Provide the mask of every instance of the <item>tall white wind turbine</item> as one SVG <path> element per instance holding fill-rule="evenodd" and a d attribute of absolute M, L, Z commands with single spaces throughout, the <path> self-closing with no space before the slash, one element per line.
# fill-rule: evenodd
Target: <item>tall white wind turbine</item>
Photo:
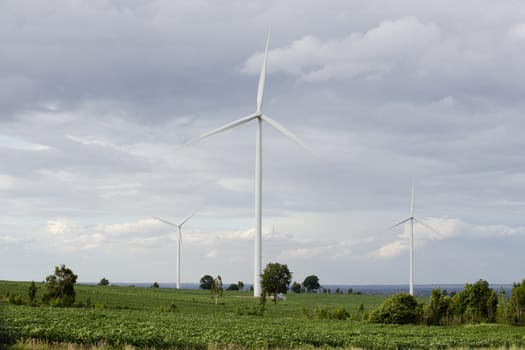
<path fill-rule="evenodd" d="M 254 288 L 254 296 L 257 297 L 261 295 L 261 291 L 260 276 L 262 272 L 262 235 L 261 231 L 262 223 L 262 122 L 264 121 L 293 141 L 310 152 L 313 152 L 300 139 L 279 123 L 272 119 L 262 113 L 262 109 L 264 90 L 266 72 L 268 56 L 269 33 L 266 40 L 265 52 L 259 79 L 255 113 L 249 115 L 204 134 L 197 138 L 188 142 L 190 144 L 213 135 L 233 128 L 253 120 L 257 121 L 255 164 L 255 228 L 254 251 L 254 268 L 253 272 Z"/>
<path fill-rule="evenodd" d="M 414 260 L 414 256 L 413 252 L 414 248 L 413 240 L 414 222 L 415 221 L 430 230 L 436 233 L 441 236 L 439 232 L 419 219 L 414 216 L 414 185 L 412 185 L 411 195 L 410 212 L 410 216 L 404 219 L 392 226 L 387 229 L 392 229 L 407 222 L 410 222 L 410 267 L 409 276 L 410 274 L 409 281 L 409 294 L 413 296 L 414 294 L 413 264 Z"/>
<path fill-rule="evenodd" d="M 196 210 L 196 211 L 179 224 L 177 224 L 155 217 L 153 218 L 168 225 L 176 227 L 178 229 L 177 248 L 177 263 L 176 288 L 179 289 L 180 287 L 180 281 L 181 259 L 182 237 L 182 226 L 198 212 L 198 210 Z"/>

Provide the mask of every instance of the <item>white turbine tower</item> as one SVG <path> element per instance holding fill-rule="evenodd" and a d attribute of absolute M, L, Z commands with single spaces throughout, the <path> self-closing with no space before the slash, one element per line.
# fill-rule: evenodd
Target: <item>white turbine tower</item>
<path fill-rule="evenodd" d="M 301 140 L 280 124 L 262 113 L 262 108 L 265 80 L 268 55 L 269 37 L 269 33 L 266 42 L 264 57 L 259 79 L 257 95 L 256 110 L 254 113 L 223 126 L 219 128 L 204 134 L 186 144 L 189 144 L 248 122 L 255 119 L 257 123 L 256 140 L 255 169 L 255 228 L 254 251 L 254 269 L 253 273 L 254 285 L 254 296 L 257 297 L 261 295 L 261 290 L 260 277 L 262 270 L 262 235 L 261 231 L 262 223 L 262 122 L 264 121 L 293 141 L 310 152 L 312 152 Z"/>
<path fill-rule="evenodd" d="M 388 228 L 388 230 L 394 228 L 407 222 L 410 222 L 410 244 L 409 251 L 410 249 L 410 254 L 409 291 L 410 295 L 414 296 L 414 289 L 413 268 L 414 256 L 413 251 L 414 246 L 413 241 L 414 221 L 415 221 L 430 230 L 436 233 L 441 236 L 439 232 L 419 219 L 414 216 L 414 185 L 412 185 L 411 196 L 410 212 L 410 216 L 404 219 L 392 226 Z"/>
<path fill-rule="evenodd" d="M 153 218 L 168 225 L 176 227 L 178 229 L 177 248 L 177 265 L 176 288 L 179 289 L 180 287 L 180 278 L 181 262 L 180 264 L 181 259 L 182 237 L 182 226 L 198 212 L 198 210 L 196 210 L 196 211 L 183 221 L 179 224 L 177 224 L 155 217 Z"/>

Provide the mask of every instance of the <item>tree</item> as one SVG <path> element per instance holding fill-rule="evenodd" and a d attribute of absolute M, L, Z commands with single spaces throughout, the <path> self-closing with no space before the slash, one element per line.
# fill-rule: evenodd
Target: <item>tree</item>
<path fill-rule="evenodd" d="M 497 311 L 497 293 L 491 288 L 489 288 L 489 283 L 481 279 L 473 284 L 466 284 L 464 290 L 456 294 L 451 300 L 451 310 L 460 322 L 473 322 L 477 323 L 482 322 L 495 322 Z"/>
<path fill-rule="evenodd" d="M 296 282 L 293 282 L 290 288 L 291 291 L 295 293 L 301 293 L 301 290 L 302 288 L 300 284 Z"/>
<path fill-rule="evenodd" d="M 446 291 L 443 292 L 439 289 L 433 289 L 429 305 L 426 309 L 426 321 L 428 325 L 439 325 L 443 323 L 445 324 L 449 323 L 447 319 L 443 320 L 443 318 L 447 316 L 447 312 L 449 308 L 450 302 L 450 298 L 446 295 Z"/>
<path fill-rule="evenodd" d="M 32 281 L 29 287 L 28 292 L 28 296 L 30 304 L 31 305 L 35 305 L 35 304 L 37 289 L 36 285 L 34 281 Z"/>
<path fill-rule="evenodd" d="M 214 279 L 212 276 L 208 275 L 204 275 L 200 280 L 200 289 L 209 290 L 210 290 L 213 284 Z"/>
<path fill-rule="evenodd" d="M 277 294 L 281 293 L 285 294 L 288 290 L 292 278 L 292 274 L 289 270 L 286 264 L 282 265 L 278 263 L 269 263 L 264 270 L 261 276 L 261 283 L 264 295 L 267 293 L 273 295 L 273 299 L 275 304 L 277 301 Z"/>
<path fill-rule="evenodd" d="M 213 281 L 212 285 L 210 289 L 213 297 L 215 299 L 215 303 L 217 306 L 218 302 L 218 298 L 223 295 L 223 286 L 222 279 L 220 275 L 218 275 L 217 278 L 213 279 Z"/>
<path fill-rule="evenodd" d="M 311 292 L 320 288 L 319 278 L 318 277 L 314 275 L 311 275 L 306 277 L 302 284 L 305 289 L 306 287 L 306 291 L 308 292 Z"/>
<path fill-rule="evenodd" d="M 98 284 L 98 285 L 103 286 L 108 286 L 110 284 L 108 279 L 107 279 L 104 277 L 103 277 Z"/>
<path fill-rule="evenodd" d="M 70 306 L 74 303 L 76 294 L 74 288 L 78 276 L 74 274 L 72 270 L 63 265 L 55 267 L 55 273 L 46 277 L 46 291 L 43 296 L 43 303 L 59 306 Z"/>
<path fill-rule="evenodd" d="M 239 281 L 237 282 L 238 290 L 243 290 L 244 286 L 244 283 L 241 281 Z"/>
<path fill-rule="evenodd" d="M 236 284 L 230 284 L 226 290 L 229 291 L 238 291 L 239 289 L 238 285 Z"/>
<path fill-rule="evenodd" d="M 520 283 L 515 283 L 513 286 L 512 292 L 510 300 L 510 304 L 512 309 L 511 313 L 512 313 L 514 322 L 519 324 L 524 322 L 525 308 L 525 279 Z"/>
<path fill-rule="evenodd" d="M 158 283 L 155 281 L 151 286 L 151 288 L 159 288 L 160 287 Z"/>

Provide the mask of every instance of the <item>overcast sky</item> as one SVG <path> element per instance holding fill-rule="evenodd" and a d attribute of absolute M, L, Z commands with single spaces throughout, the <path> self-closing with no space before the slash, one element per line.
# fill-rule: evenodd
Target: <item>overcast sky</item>
<path fill-rule="evenodd" d="M 272 31 L 263 112 L 283 124 L 316 152 L 312 156 L 266 124 L 263 128 L 263 266 L 274 261 L 287 264 L 298 282 L 311 273 L 319 276 L 321 283 L 362 284 L 408 283 L 408 226 L 385 230 L 409 215 L 411 184 L 415 184 L 415 215 L 439 231 L 440 235 L 415 224 L 415 283 L 466 283 L 482 278 L 494 283 L 521 281 L 524 276 L 525 216 L 525 2 L 515 0 L 493 1 L 332 1 L 158 0 L 36 1 L 0 0 L 0 280 L 43 280 L 58 264 L 66 264 L 85 282 L 107 278 L 112 282 L 175 282 L 175 231 L 153 219 L 154 215 L 177 223 L 202 208 L 183 228 L 182 282 L 197 282 L 203 274 L 222 275 L 224 281 L 252 283 L 253 255 L 255 122 L 249 123 L 183 148 L 184 143 L 212 129 L 254 112 L 259 72 L 268 28 Z"/>

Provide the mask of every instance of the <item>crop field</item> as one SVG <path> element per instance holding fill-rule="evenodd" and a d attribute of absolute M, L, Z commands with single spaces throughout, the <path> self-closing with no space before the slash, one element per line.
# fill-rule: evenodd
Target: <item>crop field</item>
<path fill-rule="evenodd" d="M 53 308 L 45 306 L 3 305 L 4 322 L 22 340 L 35 340 L 47 343 L 69 343 L 85 345 L 104 344 L 109 347 L 172 348 L 296 348 L 331 347 L 372 349 L 455 348 L 488 348 L 495 347 L 519 349 L 525 348 L 525 328 L 499 324 L 488 324 L 447 327 L 406 325 L 402 326 L 370 324 L 362 320 L 362 316 L 384 302 L 385 296 L 318 294 L 292 294 L 284 301 L 279 301 L 275 306 L 270 299 L 266 303 L 264 315 L 256 315 L 259 310 L 259 301 L 252 298 L 250 292 L 225 292 L 218 305 L 214 304 L 208 291 L 126 287 L 81 286 L 76 286 L 77 298 L 84 306 L 69 308 Z M 26 298 L 29 283 L 17 282 L 0 282 L 0 295 L 3 299 L 7 293 L 20 295 Z M 333 319 L 325 316 L 338 308 L 344 308 L 348 313 L 346 319 Z M 38 284 L 38 299 L 41 295 L 44 285 Z"/>

